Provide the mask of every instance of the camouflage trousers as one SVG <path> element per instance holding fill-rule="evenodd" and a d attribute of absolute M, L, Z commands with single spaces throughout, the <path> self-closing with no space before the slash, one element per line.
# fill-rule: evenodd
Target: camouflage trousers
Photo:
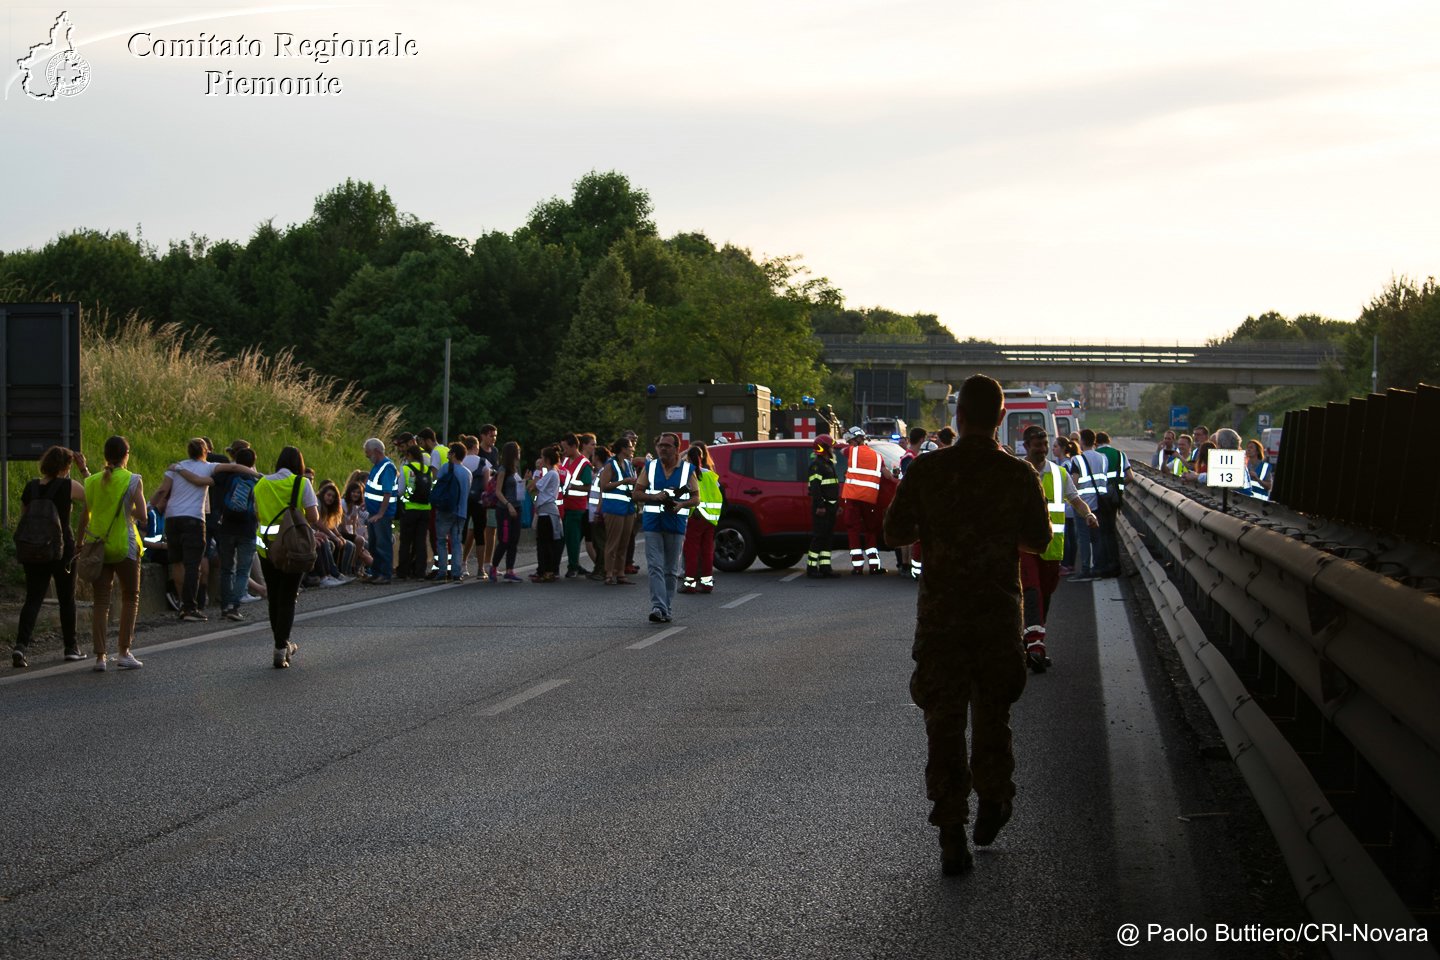
<path fill-rule="evenodd" d="M 969 818 L 969 796 L 972 786 L 980 800 L 1001 802 L 1012 799 L 1016 791 L 1013 779 L 1014 763 L 1009 716 L 1010 706 L 1019 698 L 1026 681 L 1025 661 L 1016 638 L 1012 636 L 984 656 L 920 656 L 910 682 L 911 699 L 924 711 L 928 744 L 928 759 L 925 771 L 927 795 L 932 802 L 930 822 L 938 826 L 964 824 Z M 971 725 L 971 738 L 967 752 L 966 727 Z"/>

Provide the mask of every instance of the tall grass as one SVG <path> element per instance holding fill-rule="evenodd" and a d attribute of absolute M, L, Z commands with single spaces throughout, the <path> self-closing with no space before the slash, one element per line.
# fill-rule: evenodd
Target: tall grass
<path fill-rule="evenodd" d="M 362 406 L 363 394 L 356 386 L 320 375 L 296 362 L 289 349 L 273 355 L 252 348 L 233 358 L 219 354 L 211 337 L 186 333 L 174 324 L 159 325 L 133 316 L 117 324 L 105 317 L 83 316 L 81 354 L 81 448 L 93 470 L 103 466 L 103 444 L 110 435 L 123 434 L 131 445 L 130 469 L 144 475 L 147 496 L 159 487 L 165 465 L 186 457 L 186 441 L 194 436 L 209 436 L 219 450 L 241 437 L 256 448 L 259 468 L 269 471 L 283 446 L 297 446 L 318 478 L 342 482 L 355 467 L 369 467 L 361 448 L 366 437 L 390 438 L 397 432 L 401 411 L 389 407 L 373 413 Z M 9 501 L 11 521 L 18 516 L 19 500 L 25 481 L 38 474 L 34 464 L 12 462 Z"/>

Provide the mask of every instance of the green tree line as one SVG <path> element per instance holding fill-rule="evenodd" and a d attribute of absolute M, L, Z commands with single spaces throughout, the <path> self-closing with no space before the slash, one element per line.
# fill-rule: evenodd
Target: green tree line
<path fill-rule="evenodd" d="M 1377 389 L 1414 389 L 1419 383 L 1440 384 L 1440 288 L 1433 277 L 1421 282 L 1397 276 L 1362 309 L 1355 321 L 1341 321 L 1304 313 L 1289 319 L 1274 310 L 1246 318 L 1232 333 L 1211 341 L 1211 345 L 1247 341 L 1328 341 L 1339 345 L 1337 361 L 1323 369 L 1321 385 L 1311 388 L 1274 388 L 1262 392 L 1252 410 L 1272 410 L 1279 417 L 1284 411 L 1365 394 L 1371 390 L 1373 368 Z M 1159 385 L 1149 387 L 1142 396 L 1139 417 L 1159 425 L 1168 423 L 1170 405 L 1189 406 L 1191 424 L 1204 423 L 1212 427 L 1229 425 L 1231 418 L 1227 387 L 1201 384 Z M 1254 433 L 1254 421 L 1241 425 L 1250 433 Z"/>
<path fill-rule="evenodd" d="M 159 250 L 136 235 L 83 229 L 61 235 L 41 248 L 0 254 L 0 286 L 14 299 L 77 299 L 91 309 L 89 316 L 136 317 L 211 338 L 217 350 L 234 357 L 254 348 L 275 356 L 285 352 L 320 375 L 359 385 L 373 408 L 403 408 L 406 424 L 442 426 L 444 341 L 451 338 L 451 433 L 500 422 L 509 436 L 551 436 L 582 426 L 608 435 L 640 423 L 647 383 L 705 379 L 765 383 L 780 397 L 836 393 L 839 410 L 850 388 L 822 365 L 815 332 L 944 333 L 934 316 L 847 309 L 837 288 L 808 274 L 796 258 L 755 259 L 747 249 L 715 244 L 699 232 L 660 238 L 648 194 L 614 171 L 589 173 L 574 183 L 571 195 L 538 202 L 522 227 L 466 240 L 399 210 L 386 188 L 350 179 L 319 197 L 308 220 L 281 228 L 264 221 L 246 242 L 192 236 Z"/>

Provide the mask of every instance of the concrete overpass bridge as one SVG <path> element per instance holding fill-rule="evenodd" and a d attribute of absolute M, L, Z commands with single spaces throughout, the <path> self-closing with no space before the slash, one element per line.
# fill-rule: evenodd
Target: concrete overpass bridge
<path fill-rule="evenodd" d="M 902 340 L 852 335 L 821 335 L 823 362 L 833 370 L 873 367 L 906 369 L 913 379 L 957 384 L 976 372 L 992 375 L 1004 382 L 1201 383 L 1255 389 L 1273 386 L 1308 386 L 1320 383 L 1322 365 L 1339 357 L 1338 342 L 1256 341 L 1210 346 L 1167 346 L 1092 344 L 1045 345 L 974 342 L 956 343 L 946 337 L 927 337 Z"/>

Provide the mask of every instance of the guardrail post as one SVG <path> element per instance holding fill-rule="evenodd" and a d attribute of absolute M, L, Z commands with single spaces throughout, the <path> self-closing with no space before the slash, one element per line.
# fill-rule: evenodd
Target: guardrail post
<path fill-rule="evenodd" d="M 1346 447 L 1349 407 L 1348 403 L 1328 402 L 1325 409 L 1322 466 L 1318 479 L 1319 487 L 1317 512 L 1328 517 L 1337 517 L 1340 511 L 1342 487 L 1340 481 L 1343 463 L 1357 454 Z"/>
<path fill-rule="evenodd" d="M 1368 526 L 1375 516 L 1377 504 L 1382 500 L 1382 472 L 1374 466 L 1384 462 L 1384 424 L 1386 415 L 1387 399 L 1384 395 L 1371 393 L 1367 398 L 1365 413 L 1365 422 L 1359 456 L 1361 471 L 1357 488 L 1357 500 L 1355 506 L 1355 522 Z"/>
<path fill-rule="evenodd" d="M 1346 453 L 1339 472 L 1338 518 L 1350 523 L 1358 522 L 1357 511 L 1363 502 L 1357 495 L 1362 476 L 1366 475 L 1377 476 L 1378 471 L 1366 469 L 1367 465 L 1361 455 L 1366 419 L 1367 399 L 1355 397 L 1349 400 L 1344 444 Z"/>
<path fill-rule="evenodd" d="M 1436 443 L 1436 430 L 1440 425 L 1440 386 L 1420 385 L 1416 391 L 1410 431 L 1405 442 L 1408 449 L 1405 487 L 1401 491 L 1399 513 L 1399 530 L 1422 540 L 1440 541 L 1440 529 L 1436 526 L 1437 506 L 1440 496 L 1437 492 L 1437 480 L 1440 476 L 1440 447 Z"/>
<path fill-rule="evenodd" d="M 1381 459 L 1372 466 L 1377 469 L 1384 469 L 1391 479 L 1390 483 L 1382 486 L 1382 495 L 1376 497 L 1376 512 L 1372 522 L 1383 530 L 1396 530 L 1405 491 L 1411 487 L 1410 468 L 1412 450 L 1415 445 L 1414 430 L 1415 392 L 1392 388 L 1387 391 L 1386 415 L 1382 433 Z M 1383 493 L 1387 486 L 1389 495 Z"/>
<path fill-rule="evenodd" d="M 1320 489 L 1325 464 L 1323 450 L 1325 407 L 1313 406 L 1306 411 L 1301 430 L 1301 484 L 1297 506 L 1301 511 L 1311 513 L 1318 512 Z"/>

